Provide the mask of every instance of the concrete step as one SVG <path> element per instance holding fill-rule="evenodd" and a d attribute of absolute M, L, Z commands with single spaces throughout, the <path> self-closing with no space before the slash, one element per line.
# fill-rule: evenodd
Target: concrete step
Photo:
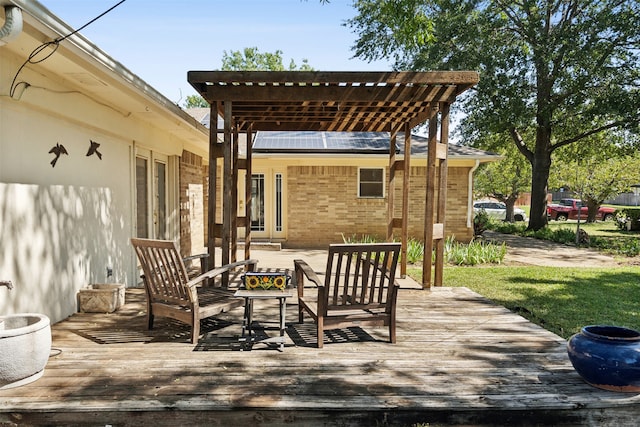
<path fill-rule="evenodd" d="M 251 241 L 251 249 L 259 250 L 272 251 L 282 251 L 281 243 L 279 242 L 257 241 Z M 244 248 L 244 242 L 238 242 L 238 248 Z"/>

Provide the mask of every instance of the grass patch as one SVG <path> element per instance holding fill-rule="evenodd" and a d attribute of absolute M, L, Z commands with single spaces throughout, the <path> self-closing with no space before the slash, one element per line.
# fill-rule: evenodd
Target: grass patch
<path fill-rule="evenodd" d="M 583 326 L 591 324 L 604 324 L 622 326 L 640 330 L 640 267 L 596 268 L 572 268 L 528 266 L 522 267 L 488 267 L 476 268 L 447 266 L 444 270 L 443 286 L 466 287 L 519 314 L 536 324 L 567 339 Z M 407 273 L 419 283 L 422 283 L 422 269 L 411 268 Z"/>

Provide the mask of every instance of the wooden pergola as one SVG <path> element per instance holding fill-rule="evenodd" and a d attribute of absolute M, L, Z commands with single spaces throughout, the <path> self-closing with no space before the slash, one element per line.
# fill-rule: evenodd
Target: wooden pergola
<path fill-rule="evenodd" d="M 468 71 L 407 72 L 309 72 L 189 71 L 187 80 L 211 106 L 211 121 L 209 161 L 208 234 L 207 242 L 211 266 L 215 265 L 216 238 L 221 240 L 222 264 L 236 261 L 238 227 L 245 227 L 245 259 L 250 258 L 251 142 L 256 131 L 283 131 L 390 132 L 389 168 L 387 204 L 388 208 L 387 240 L 394 239 L 396 230 L 400 230 L 402 255 L 401 275 L 406 275 L 406 255 L 408 236 L 408 208 L 411 129 L 428 121 L 429 130 L 424 227 L 425 254 L 429 255 L 436 248 L 435 272 L 433 281 L 430 259 L 423 263 L 423 287 L 442 286 L 447 169 L 447 154 L 450 107 L 458 95 L 479 82 L 479 73 Z M 216 203 L 217 160 L 223 158 L 222 223 L 215 221 Z M 246 170 L 246 200 L 244 218 L 237 215 L 239 170 Z M 401 216 L 394 218 L 396 171 L 402 171 Z M 396 136 L 400 131 L 405 134 L 404 158 L 396 159 Z M 238 157 L 239 134 L 246 133 L 247 151 L 245 160 Z M 216 125 L 218 115 L 224 118 L 224 128 L 218 129 Z M 222 143 L 217 137 L 223 133 Z"/>

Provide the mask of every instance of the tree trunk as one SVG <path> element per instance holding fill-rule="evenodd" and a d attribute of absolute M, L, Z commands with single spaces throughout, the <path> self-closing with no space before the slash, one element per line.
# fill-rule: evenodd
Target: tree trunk
<path fill-rule="evenodd" d="M 505 203 L 506 209 L 506 215 L 505 220 L 511 223 L 515 222 L 514 213 L 514 209 L 515 201 L 517 200 L 518 194 L 514 194 L 512 193 L 502 201 Z"/>
<path fill-rule="evenodd" d="M 586 202 L 588 210 L 588 214 L 586 220 L 587 223 L 595 223 L 597 219 L 597 215 L 600 207 L 601 205 L 590 200 Z"/>
<path fill-rule="evenodd" d="M 536 137 L 536 149 L 534 153 L 532 164 L 532 181 L 531 196 L 530 219 L 528 229 L 536 231 L 544 228 L 547 224 L 547 205 L 548 181 L 551 163 L 551 153 L 550 149 L 551 143 L 551 135 L 550 128 L 538 126 Z"/>

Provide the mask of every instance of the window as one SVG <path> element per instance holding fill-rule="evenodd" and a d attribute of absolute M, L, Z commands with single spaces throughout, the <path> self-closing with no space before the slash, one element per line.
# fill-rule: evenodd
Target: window
<path fill-rule="evenodd" d="M 265 174 L 252 174 L 252 186 L 251 197 L 252 197 L 250 218 L 251 216 L 251 231 L 265 231 Z"/>
<path fill-rule="evenodd" d="M 384 197 L 384 172 L 383 168 L 361 168 L 359 171 L 359 197 L 378 198 Z"/>
<path fill-rule="evenodd" d="M 275 217 L 275 231 L 280 232 L 283 230 L 283 223 L 282 200 L 282 193 L 283 175 L 279 173 L 275 173 L 275 199 L 275 208 L 276 212 Z"/>
<path fill-rule="evenodd" d="M 136 208 L 137 216 L 136 220 L 137 230 L 137 237 L 142 238 L 146 238 L 150 236 L 148 230 L 149 224 L 148 219 L 149 215 L 148 204 L 148 191 L 147 172 L 148 174 L 147 160 L 143 158 L 137 157 L 136 160 L 136 193 L 137 197 L 136 204 L 137 210 Z"/>

